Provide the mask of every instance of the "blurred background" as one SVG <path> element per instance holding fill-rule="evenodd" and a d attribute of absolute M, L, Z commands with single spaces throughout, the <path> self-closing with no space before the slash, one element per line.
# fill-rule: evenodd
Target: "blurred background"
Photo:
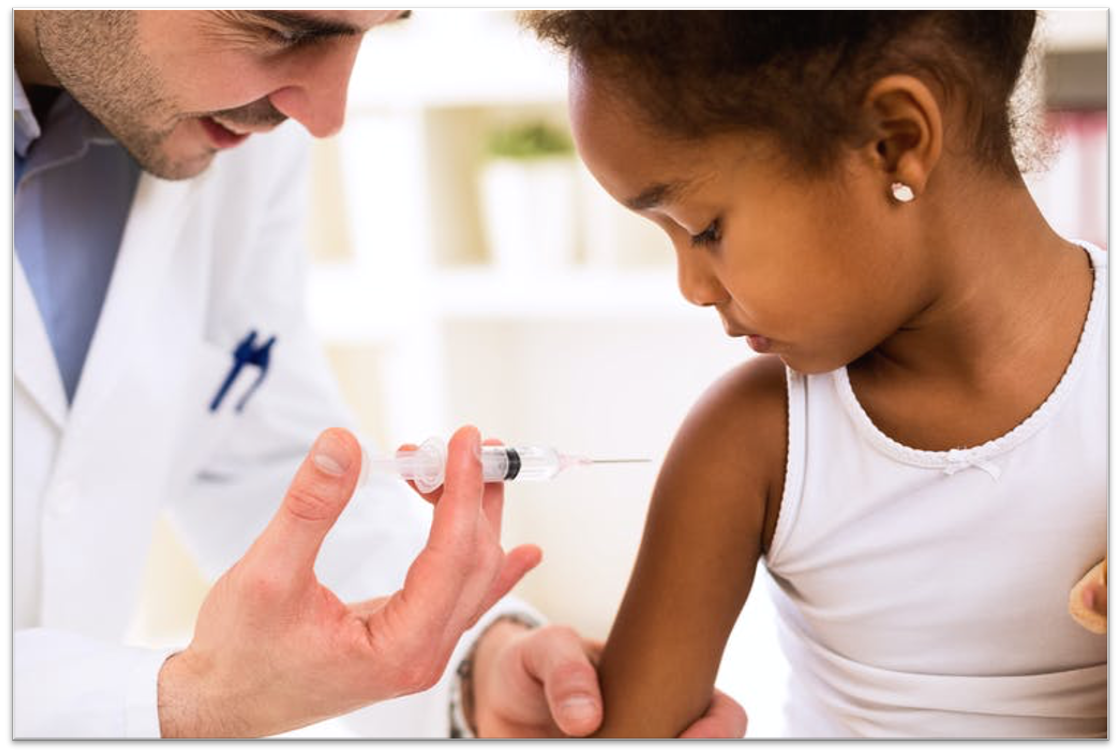
<path fill-rule="evenodd" d="M 308 291 L 311 315 L 364 434 L 383 449 L 451 432 L 464 422 L 509 442 L 540 443 L 594 456 L 652 457 L 653 464 L 574 470 L 548 484 L 518 483 L 507 489 L 504 542 L 541 544 L 545 560 L 516 590 L 551 619 L 605 639 L 640 541 L 648 498 L 663 456 L 689 407 L 711 382 L 753 352 L 725 336 L 715 314 L 686 304 L 677 291 L 673 253 L 659 230 L 616 206 L 586 174 L 572 151 L 566 117 L 566 65 L 517 26 L 513 11 L 420 9 L 407 21 L 369 33 L 353 75 L 347 125 L 337 138 L 316 143 L 309 248 L 314 263 Z M 1106 10 L 1046 12 L 1038 30 L 1035 85 L 1021 88 L 1020 104 L 1038 108 L 1022 129 L 1031 189 L 1054 228 L 1067 236 L 1107 246 Z M 777 735 L 786 667 L 774 640 L 765 571 L 762 567 L 724 658 L 717 683 L 749 709 L 752 737 Z M 164 524 L 154 540 L 143 606 L 136 620 L 135 641 L 156 644 L 187 640 L 207 586 Z"/>

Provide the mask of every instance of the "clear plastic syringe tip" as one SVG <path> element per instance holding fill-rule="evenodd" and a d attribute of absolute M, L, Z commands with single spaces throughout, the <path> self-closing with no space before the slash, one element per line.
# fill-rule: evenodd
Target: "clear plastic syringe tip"
<path fill-rule="evenodd" d="M 559 461 L 557 474 L 571 468 L 579 466 L 590 465 L 593 461 L 586 456 L 563 453 L 558 451 L 557 454 Z"/>

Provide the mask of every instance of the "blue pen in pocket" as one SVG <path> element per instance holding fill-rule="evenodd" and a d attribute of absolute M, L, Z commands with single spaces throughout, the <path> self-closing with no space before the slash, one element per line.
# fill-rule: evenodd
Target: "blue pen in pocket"
<path fill-rule="evenodd" d="M 258 376 L 234 408 L 237 413 L 242 412 L 250 398 L 264 380 L 269 366 L 271 348 L 277 339 L 274 335 L 258 346 L 256 344 L 257 330 L 251 330 L 237 345 L 233 352 L 233 363 L 230 370 L 214 397 L 209 408 L 211 413 L 216 412 L 243 368 L 247 365 L 257 366 Z"/>

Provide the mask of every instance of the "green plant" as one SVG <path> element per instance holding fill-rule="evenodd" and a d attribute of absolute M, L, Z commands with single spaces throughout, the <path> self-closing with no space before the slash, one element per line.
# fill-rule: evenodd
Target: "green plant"
<path fill-rule="evenodd" d="M 495 158 L 517 159 L 521 160 L 552 156 L 573 154 L 573 144 L 567 133 L 559 128 L 543 122 L 535 122 L 516 125 L 496 131 L 489 137 L 486 148 L 488 156 Z"/>

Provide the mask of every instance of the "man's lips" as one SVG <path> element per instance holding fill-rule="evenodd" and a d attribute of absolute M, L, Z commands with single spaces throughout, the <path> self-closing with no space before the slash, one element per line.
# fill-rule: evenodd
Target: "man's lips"
<path fill-rule="evenodd" d="M 266 133 L 274 129 L 283 120 L 283 116 L 279 116 L 279 120 L 272 122 L 259 122 L 255 124 L 247 124 L 211 116 L 208 119 L 221 126 L 227 130 L 239 135 L 249 135 L 255 133 Z"/>
<path fill-rule="evenodd" d="M 199 121 L 213 144 L 220 149 L 226 149 L 234 147 L 245 141 L 249 135 L 248 133 L 238 133 L 226 127 L 209 117 L 201 117 Z"/>
<path fill-rule="evenodd" d="M 211 116 L 204 116 L 199 119 L 214 143 L 220 148 L 228 148 L 240 144 L 249 136 L 255 133 L 265 133 L 274 129 L 278 123 L 264 123 L 256 125 L 246 125 L 218 119 Z"/>

